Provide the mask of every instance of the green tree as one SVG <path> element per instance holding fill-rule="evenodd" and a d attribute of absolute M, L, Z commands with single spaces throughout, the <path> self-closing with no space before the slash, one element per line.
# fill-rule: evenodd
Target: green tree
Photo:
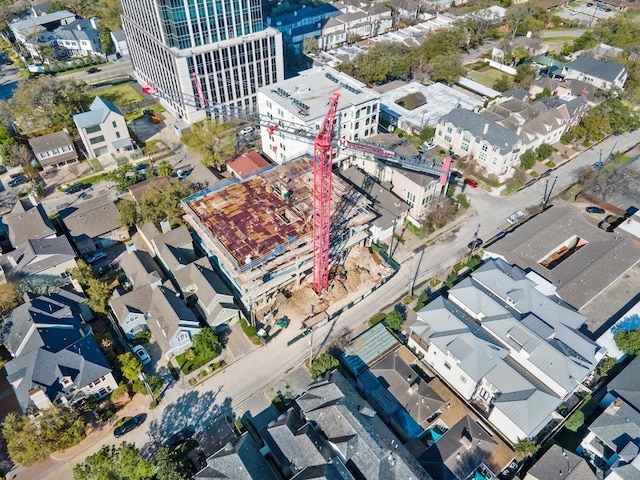
<path fill-rule="evenodd" d="M 459 77 L 465 74 L 466 70 L 460 65 L 460 59 L 458 55 L 440 55 L 433 58 L 431 62 L 432 69 L 430 74 L 431 78 L 434 82 L 441 82 L 450 85 L 458 81 Z"/>
<path fill-rule="evenodd" d="M 96 277 L 94 272 L 90 265 L 89 265 L 83 260 L 81 259 L 76 261 L 76 267 L 70 270 L 71 275 L 84 287 L 88 286 L 91 279 L 95 279 Z"/>
<path fill-rule="evenodd" d="M 539 450 L 540 446 L 533 440 L 524 438 L 526 439 L 519 439 L 515 447 L 516 456 L 520 459 L 523 459 L 532 456 Z"/>
<path fill-rule="evenodd" d="M 100 0 L 97 5 L 98 11 L 97 15 L 101 23 L 105 25 L 109 30 L 114 31 L 121 29 L 121 4 L 119 0 Z"/>
<path fill-rule="evenodd" d="M 528 48 L 524 45 L 519 45 L 513 50 L 512 55 L 516 65 L 518 65 L 524 60 L 528 58 L 529 58 L 530 54 Z"/>
<path fill-rule="evenodd" d="M 550 158 L 554 151 L 554 149 L 551 145 L 544 143 L 543 143 L 536 150 L 537 157 L 544 160 Z"/>
<path fill-rule="evenodd" d="M 136 202 L 131 200 L 121 199 L 117 202 L 116 206 L 120 214 L 120 224 L 127 228 L 131 228 L 137 224 L 138 220 L 138 208 Z"/>
<path fill-rule="evenodd" d="M 114 45 L 111 37 L 109 28 L 103 23 L 99 23 L 98 28 L 100 40 L 102 47 L 103 51 L 108 55 L 114 54 L 115 50 Z"/>
<path fill-rule="evenodd" d="M 385 320 L 386 325 L 392 330 L 397 331 L 401 330 L 405 319 L 403 315 L 399 311 L 394 310 L 388 314 Z"/>
<path fill-rule="evenodd" d="M 133 176 L 128 175 L 129 173 L 134 171 L 135 167 L 129 162 L 125 162 L 120 164 L 116 169 L 108 174 L 108 179 L 114 182 L 116 187 L 117 191 L 121 192 L 126 191 L 128 187 L 133 183 Z"/>
<path fill-rule="evenodd" d="M 144 460 L 139 450 L 131 443 L 123 442 L 120 447 L 104 445 L 100 451 L 86 458 L 85 462 L 75 466 L 73 472 L 74 480 L 147 480 L 153 478 L 154 474 L 154 465 L 152 461 Z"/>
<path fill-rule="evenodd" d="M 61 451 L 77 444 L 86 437 L 85 427 L 85 423 L 80 412 L 69 408 L 60 407 L 53 405 L 48 409 L 43 411 L 39 419 L 40 431 L 40 435 L 46 446 L 49 451 Z"/>
<path fill-rule="evenodd" d="M 531 150 L 527 150 L 520 156 L 521 165 L 523 168 L 528 170 L 534 166 L 536 162 L 536 157 L 533 151 Z"/>
<path fill-rule="evenodd" d="M 339 365 L 340 361 L 328 353 L 322 353 L 312 361 L 310 372 L 313 379 L 317 378 L 321 375 L 330 370 L 331 370 Z"/>
<path fill-rule="evenodd" d="M 215 355 L 218 351 L 218 339 L 211 327 L 206 326 L 201 329 L 199 333 L 193 336 L 192 342 L 193 344 L 193 348 L 199 353 L 206 355 Z"/>
<path fill-rule="evenodd" d="M 86 303 L 94 312 L 101 313 L 106 313 L 108 302 L 112 292 L 112 288 L 106 283 L 94 278 L 88 280 L 86 293 L 88 298 Z"/>
<path fill-rule="evenodd" d="M 435 135 L 435 128 L 427 125 L 427 126 L 423 127 L 419 135 L 420 140 L 424 142 L 428 141 L 434 137 Z"/>
<path fill-rule="evenodd" d="M 428 303 L 429 299 L 427 292 L 422 291 L 417 299 L 416 310 L 420 310 Z"/>
<path fill-rule="evenodd" d="M 139 357 L 131 352 L 127 352 L 118 356 L 118 364 L 121 372 L 123 376 L 129 380 L 134 381 L 138 380 L 138 376 L 142 368 L 142 363 Z"/>
<path fill-rule="evenodd" d="M 34 423 L 27 416 L 9 412 L 2 424 L 2 435 L 7 443 L 7 448 L 12 460 L 16 463 L 27 467 L 45 460 L 49 454 L 49 450 L 40 436 Z"/>
<path fill-rule="evenodd" d="M 596 369 L 597 374 L 602 377 L 606 377 L 612 370 L 616 369 L 619 365 L 618 360 L 612 357 L 605 356 L 602 360 L 598 365 Z"/>
<path fill-rule="evenodd" d="M 184 211 L 181 205 L 181 201 L 195 191 L 194 186 L 188 182 L 173 180 L 168 186 L 160 182 L 156 182 L 152 184 L 150 190 L 144 193 L 140 201 L 138 221 L 158 223 L 165 220 L 169 220 L 170 224 L 174 226 L 182 224 L 182 218 Z"/>
<path fill-rule="evenodd" d="M 583 410 L 577 410 L 569 417 L 564 425 L 566 429 L 571 431 L 576 432 L 584 425 L 585 417 Z"/>
<path fill-rule="evenodd" d="M 528 63 L 527 63 L 516 66 L 516 74 L 514 77 L 514 81 L 520 86 L 526 89 L 530 88 L 531 84 L 535 79 L 538 73 L 537 69 Z"/>
<path fill-rule="evenodd" d="M 542 92 L 538 93 L 534 98 L 534 100 L 537 100 L 541 98 L 550 97 L 552 96 L 552 93 L 548 87 L 544 87 Z"/>
<path fill-rule="evenodd" d="M 506 75 L 502 75 L 500 78 L 496 79 L 493 85 L 493 89 L 498 91 L 500 92 L 504 92 L 508 90 L 512 87 L 513 83 L 513 81 L 510 77 Z"/>
<path fill-rule="evenodd" d="M 188 461 L 187 457 L 178 451 L 167 447 L 162 447 L 155 454 L 154 459 L 157 470 L 155 476 L 156 480 L 181 480 L 188 479 L 194 473 L 191 462 Z"/>
<path fill-rule="evenodd" d="M 449 289 L 453 287 L 458 278 L 456 273 L 452 271 L 447 277 L 444 283 L 445 286 Z"/>
<path fill-rule="evenodd" d="M 635 330 L 628 330 L 630 331 L 621 330 L 617 331 L 615 335 L 615 341 L 618 348 L 623 352 L 630 355 L 636 355 L 640 354 L 640 328 Z"/>
<path fill-rule="evenodd" d="M 202 164 L 208 167 L 219 167 L 225 164 L 235 152 L 236 140 L 236 134 L 231 123 L 221 123 L 213 119 L 208 119 L 192 124 L 191 133 L 184 135 L 182 139 L 185 145 L 191 150 L 201 155 L 201 160 Z"/>
<path fill-rule="evenodd" d="M 170 163 L 166 160 L 161 160 L 161 161 L 157 163 L 156 168 L 157 168 L 158 176 L 167 177 L 171 176 L 173 172 L 173 168 Z"/>

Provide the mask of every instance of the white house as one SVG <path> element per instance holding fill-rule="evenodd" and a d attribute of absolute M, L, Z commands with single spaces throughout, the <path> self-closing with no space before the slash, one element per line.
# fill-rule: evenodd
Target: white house
<path fill-rule="evenodd" d="M 566 79 L 577 79 L 593 85 L 601 89 L 609 89 L 613 87 L 623 89 L 628 77 L 628 73 L 625 67 L 616 61 L 604 61 L 586 57 L 580 57 L 567 64 L 563 67 L 562 74 Z"/>
<path fill-rule="evenodd" d="M 135 148 L 129 135 L 124 116 L 114 104 L 98 95 L 92 103 L 89 111 L 74 115 L 73 119 L 88 154 L 92 159 L 109 153 L 117 155 Z"/>

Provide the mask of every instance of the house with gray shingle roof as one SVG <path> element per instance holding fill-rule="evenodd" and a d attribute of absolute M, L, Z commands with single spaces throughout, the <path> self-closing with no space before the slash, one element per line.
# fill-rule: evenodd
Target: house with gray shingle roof
<path fill-rule="evenodd" d="M 118 242 L 129 238 L 129 234 L 126 228 L 122 227 L 120 223 L 120 214 L 114 202 L 106 196 L 99 196 L 83 202 L 76 202 L 59 211 L 59 215 L 80 254 L 87 254 L 110 247 Z"/>
<path fill-rule="evenodd" d="M 11 245 L 13 249 L 0 256 L 0 276 L 4 281 L 11 276 L 22 284 L 27 291 L 43 293 L 53 290 L 69 282 L 69 275 L 68 271 L 76 267 L 76 254 L 65 235 L 57 237 L 54 228 L 41 205 L 35 206 L 25 200 L 19 200 L 10 213 L 3 218 Z"/>
<path fill-rule="evenodd" d="M 587 83 L 601 89 L 609 89 L 613 87 L 624 89 L 624 85 L 628 77 L 628 73 L 625 67 L 616 61 L 604 61 L 587 57 L 581 57 L 566 64 L 563 68 L 562 75 L 567 79 L 576 79 Z"/>
<path fill-rule="evenodd" d="M 63 24 L 44 37 L 49 39 L 56 51 L 59 58 L 68 57 L 81 57 L 103 53 L 99 30 L 98 29 L 98 22 L 96 16 L 89 19 L 79 18 L 70 23 Z"/>
<path fill-rule="evenodd" d="M 278 479 L 247 431 L 242 436 L 235 440 L 230 442 L 216 453 L 207 458 L 206 462 L 207 466 L 193 476 L 192 480 L 253 480 L 257 479 L 264 480 L 274 480 Z"/>
<path fill-rule="evenodd" d="M 113 103 L 97 95 L 93 101 L 89 111 L 74 115 L 73 119 L 89 157 L 94 158 L 107 154 L 120 155 L 124 152 L 134 149 L 123 114 Z"/>
<path fill-rule="evenodd" d="M 336 454 L 344 463 L 355 478 L 365 478 L 369 480 L 387 480 L 402 479 L 429 480 L 429 476 L 401 442 L 397 440 L 385 424 L 377 417 L 369 404 L 365 402 L 339 372 L 333 371 L 311 384 L 303 394 L 295 400 L 305 420 L 313 422 Z"/>
<path fill-rule="evenodd" d="M 640 413 L 623 400 L 617 398 L 588 427 L 588 433 L 583 439 L 579 448 L 580 452 L 598 464 L 605 465 L 605 478 L 612 480 L 626 480 L 640 477 Z"/>
<path fill-rule="evenodd" d="M 607 384 L 607 394 L 601 403 L 607 405 L 611 403 L 616 399 L 620 398 L 635 409 L 640 411 L 640 375 L 637 374 L 640 370 L 640 357 L 636 357 L 619 373 Z"/>
<path fill-rule="evenodd" d="M 12 385 L 22 411 L 26 412 L 33 409 L 46 409 L 52 405 L 71 406 L 91 396 L 102 398 L 117 387 L 109 365 L 84 321 L 92 317 L 84 302 L 84 297 L 70 290 L 60 289 L 46 295 L 37 296 L 25 294 L 24 303 L 5 316 L 3 342 L 14 358 L 5 365 L 8 382 Z"/>
<path fill-rule="evenodd" d="M 78 157 L 73 141 L 65 129 L 60 131 L 32 138 L 28 140 L 30 146 L 36 158 L 43 168 L 59 166 L 77 161 Z"/>
<path fill-rule="evenodd" d="M 584 458 L 555 444 L 547 451 L 543 454 L 529 470 L 523 480 L 546 480 L 550 479 L 579 480 L 596 480 L 596 476 Z"/>
<path fill-rule="evenodd" d="M 505 127 L 486 117 L 462 108 L 457 108 L 440 118 L 436 127 L 435 143 L 441 147 L 452 151 L 459 156 L 473 159 L 476 164 L 486 170 L 487 174 L 500 175 L 510 174 L 515 166 L 519 165 L 519 159 L 524 144 L 522 138 Z"/>
<path fill-rule="evenodd" d="M 475 419 L 470 416 L 466 415 L 425 451 L 418 459 L 420 463 L 431 476 L 432 480 L 448 480 L 467 479 L 474 473 L 498 446 L 491 433 Z"/>

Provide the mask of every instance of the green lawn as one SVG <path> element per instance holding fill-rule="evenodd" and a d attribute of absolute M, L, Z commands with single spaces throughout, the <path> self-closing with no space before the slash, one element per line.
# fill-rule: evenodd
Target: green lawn
<path fill-rule="evenodd" d="M 217 356 L 217 354 L 209 355 L 196 354 L 193 360 L 188 360 L 183 352 L 183 354 L 175 356 L 175 360 L 181 370 L 184 374 L 188 374 L 194 371 L 205 364 L 210 361 Z"/>
<path fill-rule="evenodd" d="M 492 68 L 485 71 L 476 70 L 468 72 L 468 76 L 474 80 L 492 89 L 495 81 L 499 79 L 504 75 L 509 76 L 508 74 L 504 73 Z"/>
<path fill-rule="evenodd" d="M 100 96 L 105 99 L 110 101 L 119 107 L 122 107 L 131 104 L 143 101 L 145 97 L 135 89 L 131 83 L 122 84 L 102 89 L 103 88 L 93 89 L 85 94 L 88 103 L 90 104 L 96 96 Z"/>

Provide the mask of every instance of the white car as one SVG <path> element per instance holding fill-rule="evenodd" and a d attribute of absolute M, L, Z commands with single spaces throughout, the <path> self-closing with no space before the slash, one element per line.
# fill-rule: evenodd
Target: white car
<path fill-rule="evenodd" d="M 525 213 L 521 211 L 517 211 L 511 215 L 507 218 L 507 223 L 511 224 L 511 225 L 516 223 L 519 219 L 525 216 Z"/>
<path fill-rule="evenodd" d="M 240 129 L 240 134 L 245 135 L 252 133 L 254 130 L 254 128 L 250 126 L 246 126 L 248 127 L 244 127 L 241 131 Z"/>
<path fill-rule="evenodd" d="M 141 361 L 143 365 L 145 365 L 151 362 L 151 358 L 150 357 L 142 345 L 135 345 L 132 349 L 133 353 L 135 353 Z"/>

